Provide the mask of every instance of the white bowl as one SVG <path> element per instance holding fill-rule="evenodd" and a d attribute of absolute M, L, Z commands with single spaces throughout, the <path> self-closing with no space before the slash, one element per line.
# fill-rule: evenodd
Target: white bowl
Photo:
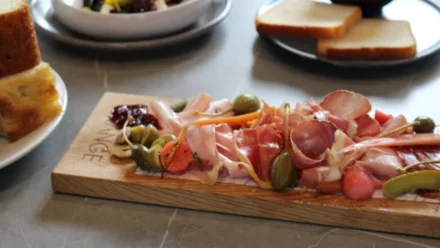
<path fill-rule="evenodd" d="M 125 14 L 106 14 L 95 12 L 82 10 L 83 0 L 52 0 L 55 15 L 60 22 L 75 31 L 93 37 L 103 39 L 116 39 L 120 40 L 133 39 L 143 39 L 166 35 L 178 31 L 195 23 L 210 6 L 212 0 L 187 0 L 179 4 L 165 10 L 161 10 L 141 13 Z"/>

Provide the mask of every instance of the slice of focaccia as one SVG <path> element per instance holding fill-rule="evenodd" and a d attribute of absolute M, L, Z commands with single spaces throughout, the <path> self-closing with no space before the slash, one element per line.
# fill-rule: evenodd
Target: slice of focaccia
<path fill-rule="evenodd" d="M 62 109 L 58 101 L 59 96 L 55 86 L 55 78 L 49 65 L 43 62 L 29 70 L 13 75 L 6 77 L 0 79 L 0 133 L 12 142 L 22 138 L 42 125 L 43 123 L 52 119 L 59 115 Z"/>

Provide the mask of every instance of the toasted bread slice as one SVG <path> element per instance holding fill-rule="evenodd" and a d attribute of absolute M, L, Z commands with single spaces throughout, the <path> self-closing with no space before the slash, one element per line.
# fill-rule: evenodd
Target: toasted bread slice
<path fill-rule="evenodd" d="M 26 0 L 0 0 L 0 7 L 0 77 L 11 75 L 30 69 L 38 65 L 41 61 L 39 48 L 29 7 L 27 4 Z"/>
<path fill-rule="evenodd" d="M 282 36 L 317 38 L 336 38 L 344 36 L 350 28 L 362 19 L 362 13 L 360 8 L 356 6 L 341 5 L 318 2 L 311 0 L 282 0 L 272 6 L 266 11 L 258 16 L 255 22 L 256 28 L 259 33 L 267 35 Z"/>
<path fill-rule="evenodd" d="M 417 52 L 416 45 L 416 41 L 413 35 L 410 25 L 407 21 L 400 21 L 381 19 L 376 19 L 372 18 L 363 20 L 353 27 L 344 37 L 335 39 L 322 39 L 317 42 L 317 52 L 330 58 L 335 59 L 382 60 L 400 59 L 409 58 L 415 56 Z"/>
<path fill-rule="evenodd" d="M 29 70 L 10 76 L 5 77 L 0 79 L 0 134 L 12 142 L 22 138 L 39 127 L 44 123 L 54 118 L 60 114 L 62 109 L 58 101 L 59 97 L 55 85 L 55 78 L 49 64 L 43 62 Z"/>

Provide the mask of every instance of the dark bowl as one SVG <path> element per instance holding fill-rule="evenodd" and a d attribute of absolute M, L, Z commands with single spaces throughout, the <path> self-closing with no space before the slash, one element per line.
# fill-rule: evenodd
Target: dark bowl
<path fill-rule="evenodd" d="M 332 2 L 336 4 L 353 5 L 359 6 L 362 10 L 363 15 L 366 16 L 373 16 L 381 13 L 382 6 L 383 7 L 388 4 L 394 0 L 331 0 Z"/>

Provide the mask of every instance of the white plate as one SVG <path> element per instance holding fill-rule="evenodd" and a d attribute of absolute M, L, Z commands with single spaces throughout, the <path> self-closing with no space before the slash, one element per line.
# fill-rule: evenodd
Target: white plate
<path fill-rule="evenodd" d="M 147 39 L 135 41 L 105 41 L 93 39 L 73 31 L 67 28 L 54 16 L 51 0 L 31 0 L 31 7 L 35 24 L 39 31 L 56 41 L 81 48 L 105 51 L 123 51 L 146 50 L 162 48 L 179 44 L 201 36 L 211 31 L 227 17 L 231 9 L 232 0 L 211 0 L 210 8 L 201 16 L 196 24 L 186 29 L 167 36 L 151 39 Z"/>
<path fill-rule="evenodd" d="M 82 10 L 83 0 L 52 0 L 52 4 L 54 13 L 58 20 L 66 26 L 80 33 L 100 39 L 123 40 L 132 40 L 153 38 L 170 34 L 183 29 L 193 24 L 210 8 L 211 0 L 187 0 L 175 6 L 170 7 L 165 10 L 159 10 L 141 13 L 121 14 L 106 14 Z"/>
<path fill-rule="evenodd" d="M 62 111 L 59 116 L 55 119 L 42 125 L 41 127 L 29 134 L 23 138 L 13 143 L 9 143 L 6 139 L 0 138 L 0 169 L 1 169 L 9 165 L 28 154 L 49 136 L 58 125 L 64 115 L 67 106 L 68 96 L 67 92 L 66 87 L 61 77 L 53 70 L 56 80 L 56 86 L 59 96 L 59 101 L 62 107 Z"/>

